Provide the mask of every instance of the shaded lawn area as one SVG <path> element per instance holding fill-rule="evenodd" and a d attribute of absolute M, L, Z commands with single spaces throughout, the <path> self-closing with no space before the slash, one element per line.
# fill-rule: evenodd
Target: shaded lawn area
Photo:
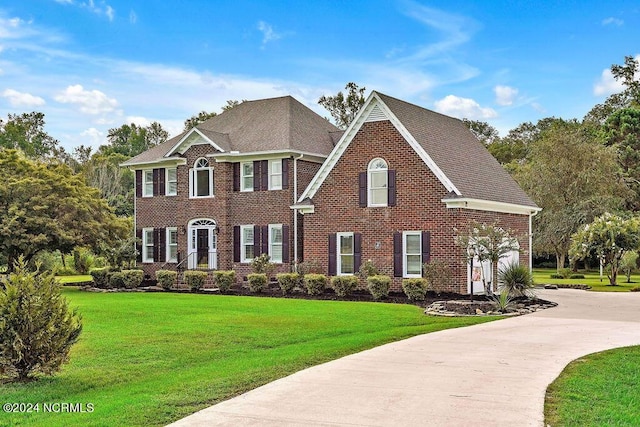
<path fill-rule="evenodd" d="M 631 274 L 631 279 L 632 283 L 626 283 L 627 279 L 624 274 L 620 274 L 617 279 L 617 286 L 609 286 L 609 280 L 604 273 L 602 281 L 600 281 L 599 272 L 593 271 L 579 271 L 579 274 L 583 274 L 586 278 L 582 279 L 552 279 L 549 275 L 556 273 L 555 269 L 534 268 L 533 273 L 534 283 L 539 285 L 544 284 L 585 284 L 591 286 L 593 291 L 616 292 L 627 292 L 631 289 L 640 285 L 640 275 L 636 274 Z"/>
<path fill-rule="evenodd" d="M 640 346 L 631 346 L 589 355 L 574 361 L 567 366 L 556 380 L 548 387 L 545 402 L 545 426 L 640 426 L 640 390 L 638 386 L 640 379 Z"/>
<path fill-rule="evenodd" d="M 389 342 L 428 332 L 480 323 L 497 319 L 488 317 L 446 318 L 424 316 L 421 308 L 411 305 L 208 295 L 157 293 L 85 293 L 74 287 L 65 287 L 63 293 L 82 312 L 84 329 L 80 341 L 72 350 L 70 363 L 57 376 L 22 385 L 0 385 L 0 402 L 62 402 L 94 404 L 94 413 L 52 413 L 8 414 L 0 411 L 0 425 L 75 426 L 109 426 L 164 425 L 210 405 L 310 366 Z"/>

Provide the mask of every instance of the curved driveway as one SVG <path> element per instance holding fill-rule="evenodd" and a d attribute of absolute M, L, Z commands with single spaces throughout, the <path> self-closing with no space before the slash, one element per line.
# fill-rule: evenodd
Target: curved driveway
<path fill-rule="evenodd" d="M 640 293 L 601 293 L 572 290 L 539 290 L 540 298 L 558 302 L 560 306 L 531 314 L 464 328 L 452 329 L 419 336 L 385 345 L 304 370 L 198 412 L 177 422 L 171 426 L 421 426 L 542 426 L 545 389 L 570 361 L 587 354 L 611 348 L 640 344 Z"/>

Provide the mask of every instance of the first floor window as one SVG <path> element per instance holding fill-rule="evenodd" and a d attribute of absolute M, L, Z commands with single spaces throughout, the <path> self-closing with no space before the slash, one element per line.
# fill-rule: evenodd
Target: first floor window
<path fill-rule="evenodd" d="M 277 190 L 282 189 L 282 159 L 277 159 L 275 160 L 270 160 L 268 165 L 269 183 L 269 190 Z"/>
<path fill-rule="evenodd" d="M 166 171 L 166 192 L 165 190 L 167 196 L 172 196 L 177 195 L 177 168 L 167 168 Z"/>
<path fill-rule="evenodd" d="M 154 261 L 154 228 L 144 228 L 142 235 L 142 262 L 149 263 Z"/>
<path fill-rule="evenodd" d="M 241 253 L 241 262 L 246 263 L 251 262 L 254 258 L 254 225 L 244 225 L 240 227 L 240 237 L 241 245 L 240 249 Z"/>
<path fill-rule="evenodd" d="M 177 228 L 173 227 L 166 229 L 166 240 L 167 244 L 166 249 L 166 262 L 177 262 L 178 243 L 177 242 Z"/>
<path fill-rule="evenodd" d="M 142 197 L 152 197 L 153 195 L 153 170 L 144 170 L 142 175 L 143 185 L 142 187 L 143 189 Z"/>
<path fill-rule="evenodd" d="M 278 224 L 279 225 L 269 225 L 269 249 L 270 261 L 274 263 L 282 263 L 283 259 L 283 230 L 282 225 Z"/>
<path fill-rule="evenodd" d="M 404 268 L 403 277 L 422 277 L 422 233 L 419 231 L 407 231 L 403 233 L 403 248 Z"/>
<path fill-rule="evenodd" d="M 354 274 L 354 237 L 353 233 L 337 233 L 337 275 L 343 275 Z"/>

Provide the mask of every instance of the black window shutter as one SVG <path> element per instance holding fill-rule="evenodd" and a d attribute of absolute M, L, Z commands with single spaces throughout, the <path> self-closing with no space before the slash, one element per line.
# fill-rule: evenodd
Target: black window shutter
<path fill-rule="evenodd" d="M 261 186 L 260 190 L 268 190 L 269 188 L 269 183 L 268 166 L 268 162 L 267 160 L 263 160 L 262 162 L 261 160 Z"/>
<path fill-rule="evenodd" d="M 425 264 L 430 262 L 430 231 L 423 231 L 422 234 L 421 238 L 422 242 L 422 263 Z"/>
<path fill-rule="evenodd" d="M 388 170 L 388 206 L 396 206 L 396 171 L 394 170 Z"/>
<path fill-rule="evenodd" d="M 136 252 L 137 250 L 136 261 L 138 262 L 142 262 L 142 229 L 137 229 L 136 232 Z M 138 172 L 142 172 L 140 171 L 135 171 Z"/>
<path fill-rule="evenodd" d="M 240 226 L 234 226 L 233 229 L 233 261 L 237 263 L 241 262 L 240 261 L 240 251 L 241 247 L 240 236 Z"/>
<path fill-rule="evenodd" d="M 153 182 L 153 195 L 154 197 L 159 195 L 159 169 L 154 169 L 152 170 Z"/>
<path fill-rule="evenodd" d="M 289 187 L 289 159 L 284 158 L 286 159 L 282 159 L 282 189 L 288 189 Z"/>
<path fill-rule="evenodd" d="M 261 236 L 261 227 L 257 225 L 254 225 L 254 257 L 258 257 L 261 253 L 260 234 Z"/>
<path fill-rule="evenodd" d="M 164 168 L 160 168 L 158 173 L 158 195 L 162 196 L 165 195 L 165 187 L 166 169 Z"/>
<path fill-rule="evenodd" d="M 136 197 L 141 198 L 142 196 L 142 170 L 137 170 L 135 171 L 136 191 Z"/>
<path fill-rule="evenodd" d="M 160 235 L 160 231 L 163 229 L 158 228 L 154 228 L 153 231 L 153 261 L 158 263 L 159 259 L 159 251 Z"/>
<path fill-rule="evenodd" d="M 358 182 L 359 180 L 359 206 L 362 207 L 367 207 L 367 172 L 360 172 Z"/>
<path fill-rule="evenodd" d="M 284 263 L 288 263 L 290 262 L 290 258 L 289 251 L 290 253 L 289 245 L 290 247 L 289 236 L 289 226 L 287 225 L 283 225 L 282 228 L 282 262 Z"/>
<path fill-rule="evenodd" d="M 237 163 L 233 163 L 233 191 L 236 192 L 240 191 L 240 163 L 236 162 Z"/>
<path fill-rule="evenodd" d="M 328 274 L 331 276 L 335 276 L 337 272 L 337 237 L 335 233 L 333 233 L 328 235 Z"/>
<path fill-rule="evenodd" d="M 362 260 L 361 247 L 362 238 L 361 233 L 354 233 L 354 272 L 358 272 L 360 268 Z"/>
<path fill-rule="evenodd" d="M 393 248 L 394 252 L 393 256 L 394 272 L 394 277 L 403 277 L 403 251 L 402 233 L 396 231 L 393 235 Z"/>
<path fill-rule="evenodd" d="M 161 262 L 165 262 L 166 260 L 166 230 L 165 228 L 161 228 L 159 229 L 158 230 L 157 242 L 158 250 L 158 256 L 157 261 Z"/>
<path fill-rule="evenodd" d="M 265 253 L 268 254 L 269 252 L 269 227 L 267 226 L 262 226 L 261 229 L 261 253 Z"/>
<path fill-rule="evenodd" d="M 260 181 L 261 183 L 260 176 L 260 166 L 261 162 L 259 161 L 254 161 L 253 164 L 253 190 L 258 192 L 261 188 L 260 187 Z"/>

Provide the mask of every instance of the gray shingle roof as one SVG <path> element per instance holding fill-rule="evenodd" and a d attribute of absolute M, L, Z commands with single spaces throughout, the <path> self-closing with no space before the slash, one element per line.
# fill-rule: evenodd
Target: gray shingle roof
<path fill-rule="evenodd" d="M 461 197 L 535 207 L 538 207 L 524 192 L 516 182 L 475 137 L 461 120 L 446 116 L 386 95 L 376 92 L 381 99 L 459 191 Z"/>

